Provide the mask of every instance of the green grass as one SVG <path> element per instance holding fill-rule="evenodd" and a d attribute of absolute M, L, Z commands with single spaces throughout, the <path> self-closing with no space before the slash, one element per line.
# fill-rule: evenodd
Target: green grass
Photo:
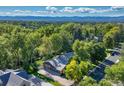
<path fill-rule="evenodd" d="M 52 84 L 52 85 L 59 86 L 63 86 L 58 82 L 54 81 L 54 80 L 43 75 L 38 73 L 33 73 L 34 75 L 44 80 L 45 81 L 46 81 Z"/>

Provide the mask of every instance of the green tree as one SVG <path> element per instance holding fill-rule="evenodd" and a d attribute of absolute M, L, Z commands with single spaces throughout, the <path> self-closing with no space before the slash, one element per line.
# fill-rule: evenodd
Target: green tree
<path fill-rule="evenodd" d="M 81 61 L 79 65 L 79 66 L 81 69 L 82 75 L 86 75 L 89 70 L 93 68 L 93 66 L 90 62 L 86 61 Z"/>
<path fill-rule="evenodd" d="M 121 60 L 124 61 L 124 43 L 122 44 L 121 55 Z"/>
<path fill-rule="evenodd" d="M 66 78 L 76 81 L 80 80 L 82 77 L 81 69 L 80 68 L 76 61 L 77 60 L 71 60 L 71 61 L 66 67 L 65 72 Z"/>
<path fill-rule="evenodd" d="M 66 52 L 70 51 L 71 49 L 72 44 L 73 42 L 73 38 L 72 34 L 67 31 L 63 30 L 61 30 L 59 34 L 60 37 L 61 35 L 63 43 L 62 50 Z"/>
<path fill-rule="evenodd" d="M 73 50 L 76 57 L 77 56 L 81 62 L 81 60 L 88 60 L 90 57 L 90 53 L 89 52 L 91 48 L 91 43 L 90 42 L 86 42 L 77 40 L 76 39 L 72 47 Z"/>
<path fill-rule="evenodd" d="M 124 83 L 124 62 L 119 62 L 119 63 L 105 69 L 106 76 L 105 76 L 107 80 L 109 80 L 114 83 L 122 82 L 123 85 Z"/>
<path fill-rule="evenodd" d="M 40 57 L 44 57 L 44 59 L 48 59 L 52 57 L 52 47 L 51 42 L 49 38 L 50 37 L 44 36 L 42 38 L 42 44 L 41 42 L 40 46 L 37 47 L 36 50 L 38 53 Z"/>
<path fill-rule="evenodd" d="M 29 33 L 27 36 L 26 34 L 24 45 L 22 51 L 23 64 L 24 68 L 26 68 L 27 69 L 30 63 L 32 63 L 34 61 L 34 57 L 35 49 L 40 45 L 41 41 L 41 37 L 39 33 L 37 32 L 31 32 L 33 33 Z"/>
<path fill-rule="evenodd" d="M 104 43 L 107 48 L 113 48 L 115 44 L 115 42 L 113 38 L 109 36 L 105 36 L 103 40 Z"/>
<path fill-rule="evenodd" d="M 119 37 L 120 31 L 119 27 L 112 27 L 114 28 L 110 29 L 110 31 L 106 33 L 103 39 L 103 41 L 106 47 L 109 48 L 113 48 L 116 44 L 116 42 L 117 44 L 120 39 Z"/>
<path fill-rule="evenodd" d="M 62 50 L 63 42 L 62 37 L 58 34 L 52 34 L 49 39 L 50 39 L 51 47 L 51 48 L 53 52 L 53 53 L 57 53 L 61 51 Z"/>
<path fill-rule="evenodd" d="M 8 39 L 2 36 L 0 36 L 0 52 L 1 50 L 0 55 L 0 69 L 4 69 L 7 68 L 12 65 L 11 60 L 9 63 L 9 60 L 12 59 L 8 56 L 12 54 L 10 53 L 8 47 L 10 46 L 9 41 Z"/>
<path fill-rule="evenodd" d="M 77 39 L 81 40 L 82 38 L 82 32 L 81 25 L 77 23 L 64 23 L 66 24 L 62 24 L 60 28 L 62 30 L 64 30 L 71 33 L 75 41 Z"/>
<path fill-rule="evenodd" d="M 112 86 L 111 82 L 107 80 L 104 79 L 100 81 L 99 84 L 101 86 Z"/>
<path fill-rule="evenodd" d="M 14 62 L 13 68 L 17 68 L 21 67 L 22 55 L 22 49 L 24 45 L 24 40 L 25 34 L 22 29 L 23 28 L 18 27 L 14 27 L 16 28 L 11 32 L 11 37 L 9 38 L 10 40 L 11 50 L 10 51 L 12 56 L 10 57 L 12 57 L 12 61 Z"/>
<path fill-rule="evenodd" d="M 107 55 L 106 54 L 106 50 L 103 44 L 101 43 L 98 43 L 94 44 L 90 52 L 90 56 L 93 63 L 94 62 L 103 61 Z"/>
<path fill-rule="evenodd" d="M 91 78 L 92 77 L 85 76 L 81 82 L 78 84 L 81 86 L 97 86 L 98 85 L 96 81 Z"/>
<path fill-rule="evenodd" d="M 45 25 L 40 27 L 37 31 L 38 32 L 40 32 L 41 36 L 45 36 L 43 35 L 47 36 L 51 36 L 54 32 L 55 33 L 59 32 L 59 30 L 58 26 L 57 26 L 53 24 L 48 24 L 50 25 Z"/>

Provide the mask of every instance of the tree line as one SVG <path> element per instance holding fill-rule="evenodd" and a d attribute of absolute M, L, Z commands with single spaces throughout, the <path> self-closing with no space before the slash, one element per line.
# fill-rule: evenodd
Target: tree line
<path fill-rule="evenodd" d="M 43 60 L 43 61 L 51 58 L 57 55 L 67 52 L 74 52 L 74 55 L 70 62 L 67 66 L 65 71 L 67 79 L 71 79 L 77 81 L 83 76 L 81 75 L 86 75 L 87 71 L 104 60 L 107 55 L 107 54 L 106 50 L 112 48 L 113 48 L 119 45 L 119 43 L 124 41 L 124 24 L 122 23 L 83 23 L 85 24 L 78 23 L 74 23 L 48 24 L 47 23 L 41 24 L 43 25 L 33 22 L 29 23 L 28 21 L 27 25 L 25 21 L 24 25 L 22 21 L 22 23 L 15 22 L 18 24 L 16 24 L 12 22 L 1 22 L 0 25 L 0 69 L 4 69 L 8 68 L 13 69 L 21 68 L 25 69 L 29 69 L 29 66 L 34 63 L 38 60 Z"/>

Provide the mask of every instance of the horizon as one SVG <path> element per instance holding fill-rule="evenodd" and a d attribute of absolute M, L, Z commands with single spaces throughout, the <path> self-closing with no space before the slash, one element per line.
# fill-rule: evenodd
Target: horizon
<path fill-rule="evenodd" d="M 30 16 L 18 16 L 20 15 L 14 16 L 6 16 L 2 15 L 2 16 L 0 14 L 0 17 L 33 17 L 45 18 L 49 17 L 50 18 L 73 18 L 71 17 L 75 18 L 74 17 L 84 18 L 88 17 L 91 18 L 95 18 L 99 17 L 100 19 L 100 17 L 107 18 L 108 17 L 113 18 L 124 17 L 124 16 L 36 16 L 30 15 L 32 16 L 28 15 Z"/>
<path fill-rule="evenodd" d="M 0 16 L 30 16 L 47 17 L 117 17 L 124 16 L 124 7 L 122 6 L 0 6 Z"/>

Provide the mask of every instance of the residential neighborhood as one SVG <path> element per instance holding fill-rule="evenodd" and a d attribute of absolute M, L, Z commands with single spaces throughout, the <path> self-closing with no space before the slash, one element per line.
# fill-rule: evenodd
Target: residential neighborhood
<path fill-rule="evenodd" d="M 39 70 L 38 73 L 40 73 L 48 77 L 53 79 L 54 80 L 58 82 L 62 85 L 68 86 L 73 84 L 74 82 L 75 81 L 67 80 L 67 79 L 62 77 L 61 75 L 64 73 L 64 69 L 68 63 L 70 58 L 74 55 L 73 54 L 71 51 L 70 53 L 66 53 L 62 55 L 59 55 L 55 57 L 51 60 L 45 61 L 44 64 L 44 68 Z"/>
<path fill-rule="evenodd" d="M 33 75 L 28 74 L 26 71 L 22 70 L 16 70 L 8 69 L 4 71 L 0 70 L 0 85 L 3 86 L 54 86 L 48 82 L 45 81 Z M 61 76 L 63 72 L 64 69 L 68 63 L 69 59 L 73 56 L 73 54 L 71 51 L 70 53 L 66 53 L 62 55 L 59 55 L 50 60 L 45 61 L 42 68 L 39 69 L 38 73 L 45 75 L 47 77 L 51 78 L 56 81 L 60 83 L 60 84 L 65 86 L 69 86 L 74 84 L 74 81 L 70 80 L 68 80 L 65 78 Z M 116 50 L 113 50 L 112 54 L 105 59 L 103 63 L 99 64 L 98 66 L 91 70 L 89 70 L 88 75 L 89 76 L 91 76 L 94 80 L 99 81 L 104 78 L 105 73 L 104 71 L 106 66 L 110 66 L 114 64 L 117 64 L 119 61 L 120 51 L 115 49 Z"/>
<path fill-rule="evenodd" d="M 119 14 L 123 14 L 124 8 L 109 6 L 108 7 L 104 6 L 100 7 L 101 6 L 91 6 L 93 7 L 85 6 L 74 6 L 70 7 L 60 6 L 62 7 L 57 6 L 53 7 L 49 6 L 37 7 L 33 6 L 29 7 L 28 6 L 22 7 L 24 6 L 16 7 L 11 6 L 9 7 L 5 6 L 5 7 L 0 8 L 0 84 L 2 86 L 124 86 L 124 22 L 124 16 L 118 16 Z M 28 13 L 20 12 L 19 10 L 28 11 Z M 13 14 L 12 16 L 7 13 L 11 11 Z M 4 16 L 1 16 L 2 12 L 5 12 Z M 43 12 L 45 16 L 41 16 Z M 5 16 L 6 13 L 10 16 Z M 42 13 L 40 12 L 42 8 Z M 31 13 L 29 12 L 34 11 Z"/>
<path fill-rule="evenodd" d="M 105 72 L 104 71 L 106 66 L 110 66 L 114 64 L 117 64 L 119 62 L 120 52 L 121 51 L 116 51 L 116 52 L 113 50 L 112 54 L 103 61 L 103 63 L 100 63 L 97 67 L 90 71 L 89 71 L 88 75 L 90 76 L 97 81 L 99 81 L 104 78 Z"/>
<path fill-rule="evenodd" d="M 11 70 L 7 69 L 9 70 L 4 71 L 6 72 L 0 71 L 0 85 L 3 86 L 51 86 L 53 85 L 49 83 L 44 81 L 41 79 L 40 79 L 33 75 L 28 74 L 26 71 L 20 70 Z"/>

